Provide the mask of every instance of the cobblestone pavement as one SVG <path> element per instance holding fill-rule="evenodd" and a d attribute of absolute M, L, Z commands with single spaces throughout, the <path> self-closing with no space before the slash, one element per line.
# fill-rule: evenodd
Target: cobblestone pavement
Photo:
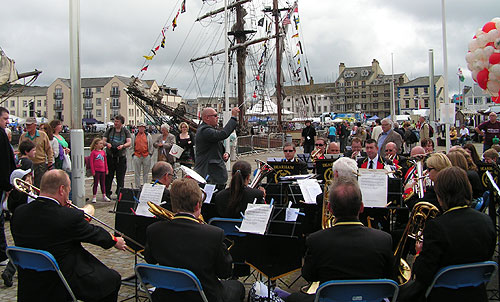
<path fill-rule="evenodd" d="M 109 267 L 114 269 L 120 273 L 123 279 L 133 275 L 134 259 L 134 255 L 131 253 L 120 251 L 113 248 L 106 250 L 96 246 L 84 243 L 84 247 Z M 112 212 L 115 202 L 103 202 L 98 198 L 98 202 L 94 205 L 96 210 L 95 215 L 98 218 L 108 224 L 114 226 L 115 214 Z M 296 272 L 285 277 L 278 281 L 277 285 L 288 291 L 297 291 L 301 286 L 306 284 L 305 280 L 300 277 L 300 272 Z M 255 169 L 257 166 L 255 159 L 259 159 L 264 161 L 269 157 L 282 157 L 283 153 L 279 150 L 275 150 L 264 153 L 245 155 L 238 158 L 250 162 Z M 17 293 L 17 274 L 14 278 L 14 285 L 9 288 L 5 287 L 0 279 L 0 301 L 16 301 Z M 122 285 L 119 294 L 119 301 L 134 296 L 134 287 Z M 5 232 L 9 245 L 14 245 L 10 231 L 10 222 L 7 221 L 5 225 Z M 92 189 L 92 179 L 87 179 L 85 184 L 86 188 L 86 197 L 91 199 Z M 134 182 L 133 173 L 128 173 L 126 177 L 125 184 L 129 184 Z M 249 289 L 255 278 L 251 277 L 244 283 L 248 293 Z M 285 284 L 290 284 L 298 278 L 300 278 L 289 289 Z M 490 287 L 498 288 L 496 282 L 491 282 L 496 284 Z M 482 150 L 481 146 L 477 145 L 478 150 Z M 96 221 L 91 223 L 99 225 Z M 0 267 L 2 271 L 4 267 Z"/>

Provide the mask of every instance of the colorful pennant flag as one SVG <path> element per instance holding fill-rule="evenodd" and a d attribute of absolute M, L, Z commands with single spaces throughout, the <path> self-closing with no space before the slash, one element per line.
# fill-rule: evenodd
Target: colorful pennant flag
<path fill-rule="evenodd" d="M 180 12 L 181 11 L 178 11 L 172 22 L 172 26 L 173 30 L 174 31 L 177 26 L 177 19 Z"/>
<path fill-rule="evenodd" d="M 182 4 L 181 5 L 181 13 L 187 12 L 186 11 L 185 2 L 187 1 L 183 0 Z"/>
<path fill-rule="evenodd" d="M 265 20 L 263 16 L 260 20 L 259 18 L 257 25 L 260 27 L 262 27 L 264 24 L 264 20 Z"/>
<path fill-rule="evenodd" d="M 458 71 L 458 73 L 457 74 L 459 78 L 460 81 L 463 82 L 464 82 L 465 79 L 462 72 L 461 68 L 459 66 Z"/>
<path fill-rule="evenodd" d="M 299 34 L 297 33 L 293 35 L 292 34 L 292 38 L 298 38 L 299 36 Z"/>
<path fill-rule="evenodd" d="M 294 2 L 293 8 L 293 12 L 298 13 L 298 3 L 296 2 Z"/>
<path fill-rule="evenodd" d="M 294 21 L 296 30 L 298 30 L 298 25 L 300 21 L 299 22 L 299 18 L 294 16 Z"/>
<path fill-rule="evenodd" d="M 297 52 L 293 57 L 294 58 L 300 54 L 300 52 L 298 49 Z"/>
<path fill-rule="evenodd" d="M 164 48 L 165 48 L 165 38 L 164 36 L 161 42 L 161 47 Z"/>
<path fill-rule="evenodd" d="M 283 20 L 282 24 L 285 25 L 289 25 L 291 24 L 290 15 L 288 12 Z"/>
<path fill-rule="evenodd" d="M 300 58 L 298 58 L 297 64 L 300 65 Z"/>
<path fill-rule="evenodd" d="M 144 55 L 143 57 L 147 60 L 152 60 L 154 56 L 155 55 L 149 56 Z"/>
<path fill-rule="evenodd" d="M 147 71 L 149 65 L 147 65 L 140 70 L 142 71 Z"/>

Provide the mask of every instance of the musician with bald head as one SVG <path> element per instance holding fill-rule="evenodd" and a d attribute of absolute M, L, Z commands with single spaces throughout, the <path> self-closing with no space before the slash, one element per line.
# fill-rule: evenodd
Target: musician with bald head
<path fill-rule="evenodd" d="M 172 207 L 171 204 L 169 187 L 174 178 L 174 172 L 172 167 L 170 163 L 163 161 L 159 161 L 152 167 L 152 183 L 159 183 L 165 185 L 165 188 L 162 197 L 161 203 L 160 205 L 170 211 L 172 211 Z"/>
<path fill-rule="evenodd" d="M 359 215 L 363 210 L 362 194 L 355 177 L 339 177 L 332 184 L 329 190 L 328 206 L 337 219 L 331 228 L 318 231 L 308 236 L 306 242 L 306 253 L 302 270 L 302 276 L 308 281 L 313 282 L 318 281 L 322 283 L 332 280 L 367 279 L 392 278 L 393 274 L 392 269 L 393 263 L 392 240 L 391 235 L 383 231 L 366 227 L 359 221 Z M 287 302 L 304 301 L 314 301 L 314 296 L 301 293 L 294 293 L 286 299 Z"/>
<path fill-rule="evenodd" d="M 229 158 L 229 153 L 225 152 L 225 148 L 223 142 L 224 139 L 228 138 L 235 129 L 237 125 L 237 117 L 240 110 L 236 107 L 232 108 L 230 120 L 226 124 L 223 129 L 217 129 L 218 123 L 218 113 L 214 108 L 208 107 L 201 112 L 202 123 L 197 129 L 195 138 L 196 152 L 194 170 L 203 177 L 207 179 L 207 182 L 217 184 L 225 187 L 228 177 L 227 171 L 225 163 Z"/>
<path fill-rule="evenodd" d="M 82 246 L 82 242 L 94 244 L 106 249 L 113 247 L 124 251 L 126 245 L 122 237 L 114 237 L 103 228 L 89 223 L 85 219 L 83 211 L 67 206 L 72 202 L 68 200 L 71 184 L 67 173 L 62 170 L 52 170 L 45 173 L 41 178 L 40 196 L 34 201 L 28 204 L 23 204 L 16 208 L 16 212 L 12 219 L 11 226 L 12 233 L 16 246 L 44 250 L 50 252 L 55 258 L 65 278 L 78 300 L 91 301 L 116 301 L 121 283 L 121 277 L 118 272 L 108 268 Z M 70 300 L 68 293 L 55 272 L 37 272 L 33 270 L 19 269 L 18 301 L 65 301 Z"/>

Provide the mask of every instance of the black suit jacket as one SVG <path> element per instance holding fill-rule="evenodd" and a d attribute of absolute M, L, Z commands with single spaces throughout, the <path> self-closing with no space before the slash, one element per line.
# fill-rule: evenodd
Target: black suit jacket
<path fill-rule="evenodd" d="M 6 133 L 4 129 L 0 127 L 0 152 L 3 156 L 0 156 L 0 167 L 2 167 L 0 174 L 0 196 L 3 191 L 9 191 L 12 189 L 12 185 L 10 183 L 10 176 L 12 171 L 16 169 L 16 165 L 12 148 L 10 144 Z"/>
<path fill-rule="evenodd" d="M 203 122 L 197 129 L 195 139 L 196 151 L 194 170 L 203 177 L 209 176 L 207 181 L 210 183 L 219 184 L 226 184 L 228 177 L 223 155 L 225 152 L 225 148 L 223 144 L 223 140 L 230 136 L 233 131 L 237 126 L 237 122 L 236 118 L 231 118 L 227 123 L 223 129 L 218 130 L 211 126 Z"/>
<path fill-rule="evenodd" d="M 415 274 L 417 282 L 423 285 L 422 288 L 427 288 L 433 280 L 434 276 L 440 268 L 450 265 L 469 263 L 490 260 L 493 254 L 495 246 L 495 230 L 491 220 L 488 216 L 468 207 L 449 211 L 442 215 L 426 222 L 424 233 L 423 249 L 413 265 L 413 273 Z M 476 288 L 468 288 L 456 290 L 452 290 L 439 288 L 432 291 L 429 301 L 487 301 L 486 293 L 484 285 Z"/>
<path fill-rule="evenodd" d="M 368 228 L 359 224 L 353 225 L 336 225 L 331 228 L 319 231 L 309 235 L 306 241 L 306 247 L 307 249 L 304 264 L 302 270 L 302 276 L 309 281 L 319 281 L 322 283 L 330 280 L 353 279 L 388 278 L 393 278 L 392 267 L 393 263 L 392 240 L 390 234 L 379 230 Z M 339 219 L 341 223 L 346 221 Z M 360 222 L 358 220 L 349 222 Z"/>
<path fill-rule="evenodd" d="M 12 221 L 11 229 L 16 246 L 45 250 L 49 252 L 55 257 L 64 276 L 78 299 L 87 300 L 97 300 L 107 296 L 120 287 L 121 277 L 117 272 L 108 268 L 90 253 L 82 247 L 81 243 L 86 242 L 108 249 L 116 244 L 109 233 L 101 227 L 88 223 L 85 219 L 82 211 L 75 209 L 61 206 L 53 200 L 41 197 L 30 203 L 18 206 Z M 37 273 L 31 270 L 19 270 L 18 301 L 65 301 L 67 293 L 57 275 L 53 272 L 45 273 Z"/>
<path fill-rule="evenodd" d="M 215 203 L 219 217 L 234 218 L 241 218 L 240 212 L 244 213 L 249 203 L 253 203 L 254 199 L 257 198 L 257 203 L 263 203 L 264 194 L 262 190 L 245 187 L 243 191 L 243 196 L 239 204 L 231 211 L 228 207 L 231 200 L 230 195 L 230 188 L 227 188 L 217 193 L 214 197 L 213 202 Z"/>
<path fill-rule="evenodd" d="M 224 238 L 224 231 L 217 227 L 198 223 L 191 215 L 178 213 L 172 221 L 160 221 L 149 226 L 147 230 L 147 241 L 145 251 L 145 258 L 148 263 L 187 269 L 193 272 L 198 277 L 209 302 L 222 301 L 222 285 L 218 278 L 228 278 L 232 271 L 232 258 L 223 242 Z M 190 292 L 178 293 L 158 288 L 153 295 L 153 299 L 160 301 L 201 301 L 198 293 Z"/>

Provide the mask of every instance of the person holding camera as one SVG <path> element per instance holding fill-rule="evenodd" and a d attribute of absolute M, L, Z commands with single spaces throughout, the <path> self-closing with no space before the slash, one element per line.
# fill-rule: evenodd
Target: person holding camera
<path fill-rule="evenodd" d="M 117 187 L 115 193 L 118 195 L 120 188 L 124 188 L 124 180 L 127 167 L 126 148 L 131 147 L 131 135 L 128 129 L 123 126 L 125 120 L 122 115 L 117 115 L 114 120 L 114 126 L 108 129 L 105 133 L 103 139 L 106 148 L 106 152 L 108 167 L 108 173 L 105 180 L 106 195 L 109 199 L 112 193 L 111 190 L 113 179 L 116 172 L 116 177 Z"/>

